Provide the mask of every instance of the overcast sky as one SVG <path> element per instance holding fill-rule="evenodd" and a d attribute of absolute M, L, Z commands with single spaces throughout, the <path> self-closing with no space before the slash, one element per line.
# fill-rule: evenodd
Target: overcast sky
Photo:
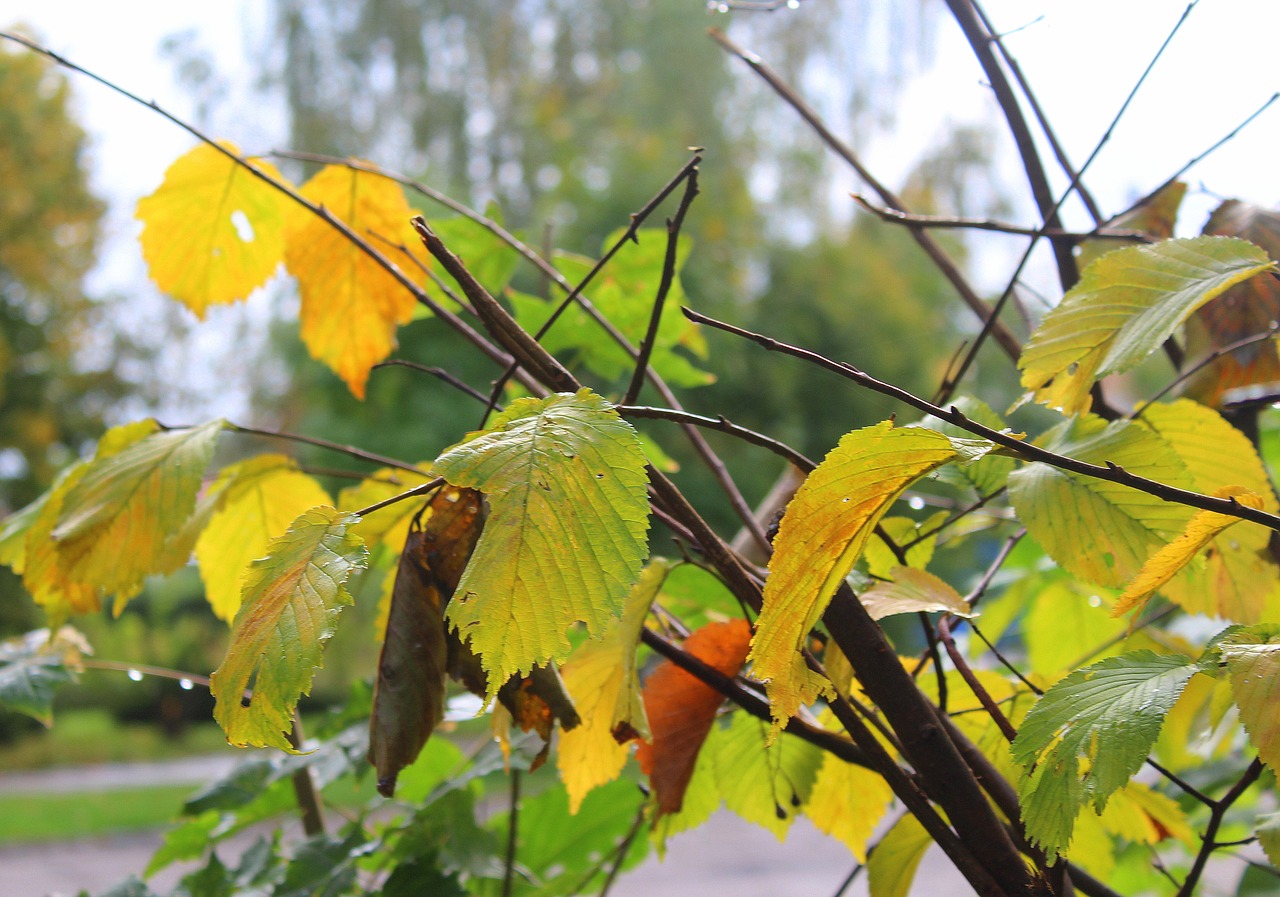
<path fill-rule="evenodd" d="M 1280 2 L 1269 0 L 1201 0 L 1086 178 L 1104 209 L 1120 209 L 1235 127 L 1280 87 L 1275 41 L 1280 31 Z M 232 97 L 212 118 L 218 134 L 251 149 L 265 149 L 280 142 L 284 128 L 263 105 L 245 107 L 250 56 L 264 51 L 266 4 L 242 0 L 214 3 L 133 0 L 123 3 L 87 3 L 82 0 L 5 0 L 3 26 L 19 21 L 32 27 L 52 49 L 184 117 L 194 114 L 193 102 L 159 49 L 165 36 L 192 31 L 197 46 L 212 52 L 219 73 L 231 81 Z M 986 10 L 1007 39 L 1077 165 L 1086 158 L 1150 58 L 1184 10 L 1185 3 L 1158 0 L 988 0 Z M 112 204 L 109 240 L 93 288 L 139 296 L 148 290 L 135 241 L 132 203 L 156 187 L 165 167 L 192 144 L 191 137 L 156 115 L 83 78 L 73 78 L 78 111 L 93 140 L 94 185 Z M 935 65 L 904 94 L 894 134 L 860 148 L 873 171 L 895 184 L 950 120 L 978 120 L 991 99 L 969 50 L 945 15 L 938 16 Z M 1183 232 L 1195 233 L 1219 196 L 1234 196 L 1272 207 L 1280 202 L 1280 104 L 1276 104 L 1238 138 L 1187 175 L 1193 189 L 1184 209 Z M 234 328 L 245 312 L 219 309 L 214 327 Z M 819 14 L 824 0 L 806 0 L 797 14 Z M 1013 189 L 1023 189 L 1023 178 L 1013 166 L 1005 178 Z"/>

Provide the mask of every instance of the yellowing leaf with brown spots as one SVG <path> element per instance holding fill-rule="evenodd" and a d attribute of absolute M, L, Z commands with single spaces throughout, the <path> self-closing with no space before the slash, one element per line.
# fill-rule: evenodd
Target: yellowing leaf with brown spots
<path fill-rule="evenodd" d="M 394 349 L 396 328 L 409 320 L 417 304 L 413 296 L 366 252 L 315 214 L 291 214 L 285 258 L 287 269 L 298 281 L 301 298 L 301 337 L 311 355 L 332 368 L 358 398 L 363 398 L 370 369 Z M 391 245 L 416 246 L 418 239 L 408 224 L 412 213 L 399 186 L 389 179 L 333 164 L 321 170 L 300 189 L 303 196 L 324 207 L 380 253 L 392 259 L 412 277 L 412 270 Z"/>
<path fill-rule="evenodd" d="M 202 143 L 175 161 L 166 171 L 163 183 L 155 192 L 139 201 L 135 215 L 143 224 L 140 244 L 150 274 L 157 286 L 203 318 L 209 306 L 240 301 L 270 278 L 284 257 L 284 235 L 286 212 L 291 203 L 287 196 L 211 145 Z M 281 173 L 266 160 L 250 159 L 248 163 L 272 179 L 288 183 Z M 238 156 L 240 150 L 230 142 L 219 144 Z"/>
<path fill-rule="evenodd" d="M 582 717 L 582 724 L 561 734 L 557 764 L 568 794 L 570 813 L 576 813 L 588 791 L 615 779 L 625 764 L 631 738 L 648 738 L 649 731 L 636 668 L 636 652 L 646 616 L 671 567 L 665 559 L 655 559 L 645 568 L 627 600 L 623 616 L 616 627 L 597 641 L 589 641 L 574 653 L 561 671 L 565 686 Z"/>
<path fill-rule="evenodd" d="M 957 458 L 957 451 L 945 435 L 918 427 L 894 428 L 890 421 L 846 434 L 802 485 L 786 509 L 778 531 L 751 655 L 756 676 L 767 683 L 775 725 L 784 722 L 828 687 L 827 680 L 808 669 L 800 650 L 840 584 L 860 555 L 877 522 L 914 480 Z"/>
<path fill-rule="evenodd" d="M 267 555 L 253 563 L 245 579 L 241 606 L 234 623 L 231 640 L 225 659 L 212 676 L 211 689 L 216 700 L 215 715 L 229 742 L 237 746 L 274 746 L 295 753 L 284 733 L 292 731 L 292 718 L 299 696 L 309 692 L 314 671 L 320 667 L 323 643 L 332 636 L 340 610 L 353 601 L 344 584 L 355 571 L 365 566 L 368 553 L 362 541 L 348 532 L 359 517 L 328 507 L 317 507 L 302 513 L 286 533 L 269 544 Z"/>
<path fill-rule="evenodd" d="M 1180 535 L 1150 557 L 1113 607 L 1112 616 L 1118 616 L 1136 607 L 1142 608 L 1155 592 L 1160 589 L 1198 555 L 1208 543 L 1225 530 L 1241 522 L 1239 517 L 1201 509 L 1194 515 Z M 1228 487 L 1214 493 L 1219 498 L 1233 498 L 1242 506 L 1260 509 L 1263 503 L 1259 496 L 1240 487 Z"/>
<path fill-rule="evenodd" d="M 278 455 L 263 455 L 223 468 L 211 489 L 225 489 L 219 507 L 196 542 L 195 553 L 206 588 L 206 596 L 216 615 L 229 622 L 233 620 L 240 606 L 242 582 L 250 563 L 265 554 L 271 539 L 284 533 L 292 521 L 306 509 L 331 502 L 327 492 L 311 477 L 301 472 L 290 458 Z"/>
<path fill-rule="evenodd" d="M 1280 624 L 1265 623 L 1231 631 L 1219 644 L 1218 649 L 1228 671 L 1232 694 L 1251 743 L 1258 753 L 1258 757 L 1274 771 L 1280 768 L 1280 718 L 1275 711 L 1280 698 Z"/>

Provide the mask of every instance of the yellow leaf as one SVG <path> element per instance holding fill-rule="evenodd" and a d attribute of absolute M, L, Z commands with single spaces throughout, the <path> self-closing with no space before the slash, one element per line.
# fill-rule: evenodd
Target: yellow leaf
<path fill-rule="evenodd" d="M 395 344 L 395 328 L 411 319 L 416 303 L 413 295 L 362 249 L 316 215 L 309 214 L 294 215 L 287 230 L 285 260 L 288 271 L 297 279 L 301 296 L 301 336 L 311 355 L 331 367 L 359 399 L 364 397 L 367 378 L 372 366 L 386 358 Z M 394 255 L 385 241 L 410 246 L 418 241 L 409 224 L 412 213 L 399 186 L 388 179 L 335 164 L 321 170 L 300 189 L 303 196 L 326 209 L 384 255 Z"/>
<path fill-rule="evenodd" d="M 973 615 L 969 606 L 949 584 L 927 571 L 911 567 L 895 566 L 891 569 L 892 581 L 880 582 L 859 596 L 862 603 L 872 618 L 878 620 L 891 615 L 903 613 L 944 611 L 965 618 Z"/>
<path fill-rule="evenodd" d="M 867 866 L 870 897 L 905 897 L 908 893 L 920 862 L 932 842 L 930 836 L 915 816 L 908 814 L 900 819 L 878 843 L 869 858 Z"/>
<path fill-rule="evenodd" d="M 1190 564 L 1161 588 L 1162 594 L 1189 612 L 1219 616 L 1245 623 L 1267 619 L 1266 608 L 1280 590 L 1280 571 L 1269 551 L 1270 530 L 1250 521 L 1243 521 L 1211 540 L 1201 562 Z M 1214 410 L 1186 399 L 1145 407 L 1139 422 L 1158 434 L 1170 446 L 1187 467 L 1195 490 L 1209 495 L 1226 486 L 1238 485 L 1262 498 L 1262 509 L 1275 513 L 1278 507 L 1270 480 L 1253 444 Z"/>
<path fill-rule="evenodd" d="M 418 474 L 401 469 L 382 468 L 355 485 L 339 491 L 338 509 L 354 512 L 403 493 L 430 480 L 429 463 L 419 465 L 424 472 Z M 413 518 L 421 511 L 426 497 L 416 500 L 398 502 L 375 511 L 361 519 L 353 531 L 371 546 L 380 541 L 396 553 L 402 551 Z"/>
<path fill-rule="evenodd" d="M 224 421 L 216 420 L 199 427 L 155 433 L 106 458 L 96 458 L 65 497 L 59 519 L 51 534 L 57 545 L 58 560 L 70 578 L 114 593 L 135 591 L 147 576 L 172 571 L 187 561 L 186 555 L 172 550 L 175 542 L 183 541 L 186 525 L 195 510 L 197 493 Z"/>
<path fill-rule="evenodd" d="M 225 489 L 220 505 L 196 543 L 195 553 L 206 588 L 207 599 L 218 617 L 229 622 L 233 620 L 240 605 L 242 581 L 250 562 L 264 555 L 271 539 L 284 533 L 292 521 L 306 509 L 331 502 L 328 494 L 314 479 L 298 470 L 292 459 L 278 455 L 264 455 L 227 467 L 222 471 L 210 490 Z"/>
<path fill-rule="evenodd" d="M 1126 628 L 1124 621 L 1114 619 L 1110 614 L 1111 596 L 1055 571 L 1028 581 L 1027 593 L 1030 606 L 1023 620 L 1023 631 L 1030 669 L 1052 681 L 1078 667 L 1120 652 L 1123 648 L 1122 638 Z M 1071 638 L 1063 638 L 1063 632 L 1071 633 Z"/>
<path fill-rule="evenodd" d="M 931 531 L 949 516 L 946 511 L 932 515 L 925 520 L 918 522 L 908 517 L 893 516 L 884 518 L 881 522 L 881 528 L 897 545 L 901 546 L 914 542 L 905 552 L 908 565 L 922 569 L 926 568 L 933 556 L 936 542 L 936 535 L 931 535 L 917 542 L 920 533 Z M 865 546 L 864 560 L 868 571 L 872 576 L 887 579 L 892 579 L 891 569 L 900 563 L 886 543 L 877 534 Z"/>
<path fill-rule="evenodd" d="M 1221 656 L 1227 667 L 1232 693 L 1250 741 L 1258 753 L 1258 757 L 1274 771 L 1280 768 L 1280 719 L 1274 711 L 1280 698 L 1280 624 L 1267 623 L 1243 629 L 1225 638 L 1220 647 Z"/>
<path fill-rule="evenodd" d="M 867 844 L 893 798 L 893 792 L 881 776 L 866 768 L 844 761 L 830 753 L 825 753 L 804 812 L 815 827 L 842 842 L 859 862 L 865 863 L 867 858 Z M 825 727 L 834 728 L 834 718 L 830 711 L 824 711 L 819 718 Z"/>
<path fill-rule="evenodd" d="M 175 161 L 166 171 L 163 183 L 155 192 L 139 201 L 135 215 L 144 225 L 139 241 L 152 278 L 161 290 L 179 300 L 202 319 L 210 306 L 241 301 L 270 278 L 283 258 L 285 217 L 291 201 L 282 193 L 212 146 L 202 143 Z M 248 163 L 273 180 L 287 182 L 278 170 L 266 160 L 254 159 Z M 239 148 L 225 140 L 219 144 L 239 156 Z"/>
<path fill-rule="evenodd" d="M 1111 610 L 1112 616 L 1118 616 L 1135 607 L 1143 607 L 1153 594 L 1160 589 L 1187 564 L 1215 537 L 1229 527 L 1241 522 L 1238 517 L 1206 510 L 1195 513 L 1181 534 L 1150 557 Z M 1230 497 L 1243 506 L 1258 509 L 1264 504 L 1259 496 L 1240 487 L 1226 487 L 1216 491 L 1215 496 L 1221 498 Z"/>
<path fill-rule="evenodd" d="M 1111 797 L 1101 815 L 1102 825 L 1113 835 L 1135 843 L 1153 845 L 1167 838 L 1175 839 L 1192 848 L 1197 839 L 1187 820 L 1186 815 L 1174 800 L 1138 781 L 1132 781 Z M 1083 812 L 1092 812 L 1090 807 Z"/>
<path fill-rule="evenodd" d="M 629 748 L 627 741 L 634 737 L 649 738 L 649 732 L 636 669 L 636 652 L 645 618 L 671 567 L 670 562 L 660 558 L 651 562 L 642 572 L 628 599 L 623 615 L 617 626 L 597 641 L 590 641 L 577 650 L 561 671 L 565 686 L 582 717 L 582 724 L 561 734 L 557 764 L 568 793 L 570 812 L 575 814 L 589 791 L 616 778 L 625 764 Z"/>
<path fill-rule="evenodd" d="M 368 554 L 362 542 L 348 531 L 358 517 L 321 506 L 302 513 L 286 533 L 269 544 L 267 556 L 254 562 L 245 578 L 242 605 L 236 617 L 226 658 L 212 676 L 211 689 L 216 700 L 215 717 L 234 746 L 273 746 L 296 753 L 284 733 L 292 731 L 292 717 L 299 697 L 310 690 L 311 678 L 320 665 L 322 645 L 332 636 L 340 609 L 353 601 L 344 584 L 351 574 L 365 565 Z"/>
<path fill-rule="evenodd" d="M 859 556 L 878 521 L 909 485 L 921 476 L 958 457 L 948 437 L 919 427 L 897 428 L 886 422 L 846 434 L 803 484 L 787 508 L 779 527 L 751 657 L 756 677 L 766 681 L 776 728 L 827 689 L 828 681 L 809 670 L 800 652 L 840 583 Z"/>

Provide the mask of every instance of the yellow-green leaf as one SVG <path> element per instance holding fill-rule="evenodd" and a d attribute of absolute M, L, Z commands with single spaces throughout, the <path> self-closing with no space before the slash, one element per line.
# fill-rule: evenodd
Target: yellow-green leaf
<path fill-rule="evenodd" d="M 342 510 L 357 511 L 406 492 L 429 481 L 432 477 L 428 471 L 429 465 L 424 463 L 422 474 L 400 469 L 382 468 L 353 486 L 341 490 L 338 496 L 338 507 Z M 362 518 L 355 531 L 369 546 L 381 542 L 398 554 L 403 548 L 412 520 L 423 507 L 424 498 L 412 501 L 401 501 L 379 509 Z"/>
<path fill-rule="evenodd" d="M 1098 590 L 1055 570 L 1027 580 L 1024 590 L 1029 605 L 1023 619 L 1023 632 L 1030 669 L 1051 682 L 1073 669 L 1120 652 L 1126 624 L 1110 615 L 1111 596 L 1098 594 Z M 1063 638 L 1063 632 L 1072 634 L 1070 638 Z"/>
<path fill-rule="evenodd" d="M 1280 718 L 1275 711 L 1280 698 L 1280 624 L 1269 623 L 1242 628 L 1226 636 L 1219 645 L 1220 654 L 1227 667 L 1233 696 L 1249 738 L 1260 759 L 1274 770 L 1280 769 Z"/>
<path fill-rule="evenodd" d="M 859 596 L 862 603 L 872 618 L 877 619 L 900 613 L 945 611 L 960 617 L 969 617 L 971 613 L 970 607 L 958 593 L 947 583 L 931 573 L 912 567 L 896 566 L 891 569 L 892 581 L 880 582 Z"/>
<path fill-rule="evenodd" d="M 333 634 L 340 608 L 353 602 L 345 587 L 346 580 L 366 563 L 368 553 L 362 541 L 348 531 L 359 517 L 322 506 L 303 513 L 284 535 L 271 542 L 266 556 L 254 562 L 245 579 L 241 606 L 235 620 L 227 655 L 213 676 L 211 689 L 216 700 L 215 716 L 233 745 L 275 746 L 293 752 L 285 733 L 292 731 L 292 718 L 299 696 L 309 692 L 312 676 L 321 663 L 322 644 Z M 246 701 L 246 692 L 252 689 L 252 697 Z"/>
<path fill-rule="evenodd" d="M 575 814 L 589 791 L 616 778 L 625 764 L 629 748 L 627 742 L 634 737 L 649 738 L 649 732 L 636 666 L 636 652 L 646 616 L 671 567 L 671 563 L 658 557 L 646 567 L 628 597 L 622 619 L 598 641 L 591 641 L 579 648 L 564 666 L 561 673 L 565 686 L 582 717 L 582 724 L 561 734 L 556 764 L 568 793 L 570 812 Z"/>
<path fill-rule="evenodd" d="M 1183 532 L 1149 558 L 1132 582 L 1127 587 L 1111 611 L 1113 616 L 1119 616 L 1136 607 L 1142 608 L 1155 592 L 1160 589 L 1189 563 L 1217 536 L 1225 530 L 1241 522 L 1239 517 L 1201 509 L 1191 518 Z M 1232 498 L 1243 506 L 1260 510 L 1263 502 L 1259 496 L 1240 487 L 1226 487 L 1215 492 L 1215 497 Z"/>
<path fill-rule="evenodd" d="M 847 847 L 858 862 L 866 863 L 868 843 L 893 798 L 892 790 L 881 776 L 866 768 L 843 760 L 830 753 L 825 753 L 810 795 L 802 811 L 815 827 L 838 840 Z M 831 728 L 835 718 L 825 710 L 820 718 L 827 728 Z"/>
<path fill-rule="evenodd" d="M 934 530 L 949 514 L 943 511 L 918 522 L 909 517 L 895 516 L 883 518 L 879 526 L 899 547 L 912 543 L 904 552 L 909 566 L 924 569 L 932 558 L 936 544 L 936 534 L 917 541 L 921 533 Z M 887 579 L 892 577 L 891 570 L 900 563 L 894 553 L 878 534 L 867 542 L 864 549 L 864 560 L 867 570 L 872 576 Z"/>
<path fill-rule="evenodd" d="M 1121 587 L 1140 570 L 1147 557 L 1177 535 L 1191 516 L 1189 509 L 1122 485 L 1058 469 L 1042 463 L 1031 463 L 1009 476 L 1009 498 L 1029 533 L 1059 565 L 1077 577 L 1109 587 Z M 1146 428 L 1124 421 L 1107 422 L 1088 416 L 1063 423 L 1046 434 L 1043 443 L 1052 450 L 1098 466 L 1111 462 L 1131 472 L 1172 485 L 1189 488 L 1192 482 L 1184 466 L 1166 442 Z"/>
<path fill-rule="evenodd" d="M 95 459 L 63 499 L 59 518 L 50 535 L 57 544 L 58 559 L 68 577 L 110 592 L 129 592 L 137 588 L 148 575 L 169 572 L 187 561 L 171 550 L 171 542 L 182 533 L 195 508 L 197 494 L 224 422 L 216 420 L 198 427 L 154 433 L 105 458 Z"/>
<path fill-rule="evenodd" d="M 919 864 L 933 840 L 915 816 L 908 814 L 901 818 L 880 841 L 870 855 L 867 866 L 870 897 L 906 897 L 910 889 Z"/>
<path fill-rule="evenodd" d="M 827 688 L 827 680 L 809 670 L 800 652 L 815 624 L 868 541 L 876 523 L 909 485 L 921 476 L 956 458 L 957 454 L 948 437 L 920 427 L 894 428 L 890 421 L 846 434 L 802 485 L 787 508 L 779 527 L 751 655 L 756 676 L 766 682 L 776 725 L 786 720 Z"/>
<path fill-rule="evenodd" d="M 1276 266 L 1263 250 L 1243 240 L 1217 237 L 1200 237 L 1118 249 L 1105 255 L 1084 269 L 1079 282 L 1046 317 L 1028 342 L 1019 361 L 1023 387 L 1032 391 L 1036 400 L 1073 415 L 1089 410 L 1091 386 L 1101 377 L 1128 370 L 1157 349 L 1192 312 L 1233 285 Z"/>
<path fill-rule="evenodd" d="M 1188 565 L 1160 591 L 1189 612 L 1220 616 L 1247 624 L 1263 619 L 1269 596 L 1280 590 L 1280 570 L 1269 552 L 1270 529 L 1245 520 L 1211 541 L 1203 561 Z M 1275 513 L 1278 507 L 1269 478 L 1252 442 L 1214 410 L 1188 399 L 1145 407 L 1138 422 L 1161 435 L 1188 469 L 1194 490 L 1210 495 L 1227 486 L 1238 485 L 1262 498 L 1262 509 Z"/>
<path fill-rule="evenodd" d="M 209 306 L 240 301 L 269 279 L 284 257 L 284 226 L 289 200 L 285 195 L 211 145 L 202 143 L 175 161 L 166 171 L 162 185 L 152 194 L 139 201 L 135 215 L 143 224 L 140 243 L 150 274 L 157 286 L 203 318 Z M 266 160 L 252 159 L 248 163 L 271 179 L 288 183 L 278 170 Z M 225 140 L 219 144 L 239 156 L 239 148 Z"/>
<path fill-rule="evenodd" d="M 301 298 L 301 337 L 311 355 L 332 368 L 358 398 L 364 398 L 366 381 L 372 366 L 386 358 L 395 346 L 395 329 L 410 319 L 417 304 L 413 295 L 367 253 L 319 217 L 308 213 L 291 216 L 286 232 L 286 267 L 298 281 Z M 384 255 L 394 255 L 387 242 L 415 247 L 419 241 L 409 224 L 412 213 L 399 186 L 387 178 L 355 170 L 344 165 L 331 165 L 321 170 L 300 189 L 303 196 L 327 210 Z"/>
<path fill-rule="evenodd" d="M 485 492 L 492 508 L 477 548 L 448 609 L 448 621 L 483 659 L 491 697 L 510 676 L 528 673 L 534 665 L 563 660 L 571 647 L 565 629 L 581 620 L 590 635 L 600 636 L 619 615 L 645 558 L 648 518 L 646 463 L 634 430 L 599 396 L 583 388 L 578 393 L 517 400 L 484 431 L 451 448 L 439 457 L 433 470 L 453 484 Z"/>
<path fill-rule="evenodd" d="M 714 751 L 717 788 L 727 808 L 748 822 L 771 831 L 779 840 L 783 840 L 800 807 L 809 799 L 823 756 L 821 749 L 792 735 L 785 734 L 770 743 L 770 724 L 743 711 L 731 714 L 729 725 L 720 732 L 720 737 L 708 743 L 708 748 Z"/>
<path fill-rule="evenodd" d="M 250 562 L 264 555 L 271 539 L 282 534 L 293 520 L 308 508 L 330 503 L 329 495 L 314 479 L 300 471 L 291 459 L 278 455 L 264 455 L 224 468 L 210 490 L 225 489 L 218 509 L 196 542 L 195 553 L 206 588 L 206 596 L 216 615 L 229 622 L 233 620 L 240 605 L 242 582 Z"/>

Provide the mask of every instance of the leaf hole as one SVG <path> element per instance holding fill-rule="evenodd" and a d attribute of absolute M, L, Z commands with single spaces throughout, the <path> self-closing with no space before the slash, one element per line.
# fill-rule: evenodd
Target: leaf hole
<path fill-rule="evenodd" d="M 599 472 L 594 475 L 598 479 L 603 479 L 604 477 L 604 473 L 600 472 Z"/>
<path fill-rule="evenodd" d="M 237 209 L 231 213 L 230 220 L 240 240 L 245 243 L 250 243 L 255 241 L 255 233 L 252 225 L 248 218 L 243 211 Z"/>

